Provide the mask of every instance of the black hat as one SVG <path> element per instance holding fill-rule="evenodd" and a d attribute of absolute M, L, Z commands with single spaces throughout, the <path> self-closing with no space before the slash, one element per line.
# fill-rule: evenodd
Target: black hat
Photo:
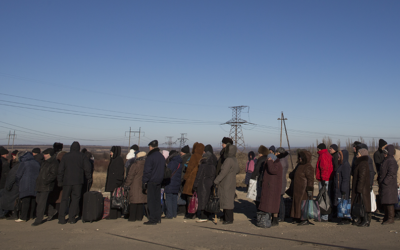
<path fill-rule="evenodd" d="M 181 149 L 181 153 L 182 152 L 186 154 L 190 152 L 190 147 L 187 145 L 185 146 Z"/>
<path fill-rule="evenodd" d="M 56 142 L 53 144 L 53 148 L 55 152 L 56 153 L 60 151 L 62 151 L 63 147 L 63 144 L 61 143 Z"/>
<path fill-rule="evenodd" d="M 273 145 L 268 149 L 274 152 L 275 154 L 276 149 L 274 145 Z"/>
<path fill-rule="evenodd" d="M 55 153 L 53 148 L 48 148 L 42 152 L 44 153 L 42 154 L 50 154 L 52 157 L 54 154 Z"/>
<path fill-rule="evenodd" d="M 358 149 L 356 150 L 363 149 L 367 149 L 368 151 L 368 146 L 366 144 L 362 143 L 361 143 L 359 144 L 358 144 L 356 148 Z"/>
<path fill-rule="evenodd" d="M 379 141 L 379 148 L 381 148 L 386 145 L 387 145 L 387 142 L 385 140 L 381 139 Z"/>
<path fill-rule="evenodd" d="M 39 148 L 34 148 L 32 151 L 32 153 L 35 153 L 40 154 L 41 153 L 41 149 Z"/>
<path fill-rule="evenodd" d="M 338 146 L 335 144 L 331 144 L 330 147 L 331 148 L 335 150 L 337 153 L 338 149 Z"/>
<path fill-rule="evenodd" d="M 158 147 L 158 141 L 156 140 L 154 140 L 152 141 L 147 145 L 152 147 L 154 147 L 152 148 Z"/>
<path fill-rule="evenodd" d="M 139 149 L 138 145 L 135 144 L 131 146 L 130 149 L 133 149 L 135 151 L 139 151 Z"/>
<path fill-rule="evenodd" d="M 281 154 L 285 153 L 287 151 L 282 147 L 280 147 L 276 149 L 276 153 L 277 152 Z"/>
<path fill-rule="evenodd" d="M 81 153 L 86 153 L 87 151 L 86 147 L 85 149 L 84 147 L 81 151 Z"/>
<path fill-rule="evenodd" d="M 321 150 L 326 149 L 326 145 L 323 143 L 320 144 L 316 147 Z"/>
<path fill-rule="evenodd" d="M 16 156 L 19 151 L 18 150 L 14 150 L 11 154 L 11 155 Z"/>
<path fill-rule="evenodd" d="M 179 151 L 173 150 L 172 149 L 169 153 L 169 157 L 170 156 L 178 152 Z"/>
<path fill-rule="evenodd" d="M 204 150 L 205 152 L 209 152 L 213 153 L 213 147 L 209 144 L 207 145 L 206 145 Z"/>
<path fill-rule="evenodd" d="M 358 141 L 356 141 L 351 145 L 354 147 L 356 147 L 360 144 L 362 143 Z"/>
<path fill-rule="evenodd" d="M 0 155 L 9 154 L 9 151 L 2 146 L 0 146 Z"/>
<path fill-rule="evenodd" d="M 227 143 L 233 144 L 233 143 L 232 139 L 228 137 L 224 137 L 222 140 L 223 145 L 224 144 L 229 144 Z"/>

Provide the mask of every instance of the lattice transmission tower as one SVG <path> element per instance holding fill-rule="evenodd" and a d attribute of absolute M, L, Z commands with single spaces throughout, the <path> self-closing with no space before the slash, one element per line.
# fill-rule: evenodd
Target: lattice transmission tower
<path fill-rule="evenodd" d="M 176 143 L 177 142 L 172 142 L 172 140 L 173 136 L 166 136 L 166 142 L 162 144 L 166 144 L 168 149 L 169 150 L 173 149 L 172 148 L 172 145 Z"/>
<path fill-rule="evenodd" d="M 181 133 L 181 138 L 178 138 L 177 141 L 178 143 L 179 141 L 180 145 L 179 149 L 181 149 L 186 145 L 186 141 L 190 139 L 186 138 L 187 133 Z"/>
<path fill-rule="evenodd" d="M 238 150 L 243 152 L 245 149 L 245 143 L 242 129 L 242 125 L 247 124 L 252 124 L 243 119 L 241 119 L 241 116 L 242 110 L 247 108 L 247 112 L 249 112 L 249 106 L 234 106 L 232 107 L 228 107 L 232 109 L 232 119 L 223 124 L 226 124 L 231 125 L 229 136 L 233 141 L 234 145 L 236 145 L 238 149 Z"/>

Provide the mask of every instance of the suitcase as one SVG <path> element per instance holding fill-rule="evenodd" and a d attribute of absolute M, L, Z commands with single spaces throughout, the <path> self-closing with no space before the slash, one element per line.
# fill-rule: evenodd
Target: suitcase
<path fill-rule="evenodd" d="M 102 193 L 94 191 L 88 191 L 90 192 L 86 192 L 83 196 L 83 202 L 82 221 L 83 223 L 87 222 L 91 222 L 101 220 L 103 216 L 103 206 L 104 206 Z"/>

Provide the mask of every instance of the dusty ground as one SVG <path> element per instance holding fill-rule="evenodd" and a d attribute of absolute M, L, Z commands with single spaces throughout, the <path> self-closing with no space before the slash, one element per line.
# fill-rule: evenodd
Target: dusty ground
<path fill-rule="evenodd" d="M 193 220 L 184 220 L 182 216 L 172 220 L 163 219 L 161 224 L 154 226 L 146 226 L 141 222 L 129 222 L 123 219 L 111 221 L 105 220 L 93 223 L 83 223 L 60 225 L 55 221 L 47 222 L 37 227 L 31 227 L 32 220 L 26 223 L 17 223 L 13 221 L 0 220 L 0 249 L 126 249 L 130 248 L 137 249 L 269 249 L 337 249 L 343 248 L 354 249 L 400 249 L 400 220 L 393 225 L 385 226 L 380 225 L 376 220 L 382 218 L 382 215 L 375 215 L 371 227 L 367 228 L 360 228 L 353 226 L 338 226 L 334 223 L 317 223 L 313 225 L 302 227 L 286 222 L 281 223 L 278 227 L 267 229 L 258 228 L 254 224 L 255 208 L 252 201 L 246 200 L 244 191 L 237 189 L 238 198 L 235 205 L 235 222 L 231 225 L 214 224 L 210 222 L 200 224 Z"/>

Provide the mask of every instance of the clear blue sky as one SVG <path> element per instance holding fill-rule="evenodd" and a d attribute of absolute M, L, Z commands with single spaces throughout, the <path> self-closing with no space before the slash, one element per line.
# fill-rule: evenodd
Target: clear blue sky
<path fill-rule="evenodd" d="M 128 145 L 125 131 L 141 127 L 145 134 L 141 146 L 154 139 L 164 142 L 166 136 L 173 136 L 173 141 L 186 132 L 190 145 L 196 141 L 216 145 L 229 133 L 230 125 L 220 125 L 233 117 L 229 106 L 250 105 L 250 112 L 241 114 L 243 118 L 259 126 L 245 125 L 243 131 L 246 144 L 251 146 L 279 144 L 280 111 L 283 111 L 288 120 L 289 137 L 293 146 L 308 146 L 326 134 L 343 143 L 350 136 L 364 136 L 366 140 L 385 138 L 390 142 L 400 142 L 398 107 L 400 91 L 400 1 L 182 1 L 0 1 L 0 116 L 0 145 L 7 145 L 8 131 L 16 129 L 18 144 L 52 143 L 57 140 L 69 145 L 75 139 L 83 144 L 110 145 Z"/>

